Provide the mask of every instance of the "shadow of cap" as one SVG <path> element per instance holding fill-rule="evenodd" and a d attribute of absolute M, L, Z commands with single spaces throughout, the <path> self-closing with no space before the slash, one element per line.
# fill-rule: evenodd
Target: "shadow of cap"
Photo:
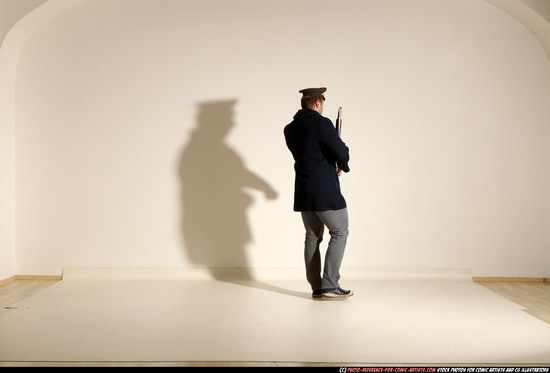
<path fill-rule="evenodd" d="M 198 104 L 198 112 L 197 117 L 200 130 L 211 134 L 216 133 L 222 135 L 230 129 L 234 125 L 233 118 L 235 110 L 234 108 L 238 100 L 234 99 L 229 100 L 209 101 Z"/>

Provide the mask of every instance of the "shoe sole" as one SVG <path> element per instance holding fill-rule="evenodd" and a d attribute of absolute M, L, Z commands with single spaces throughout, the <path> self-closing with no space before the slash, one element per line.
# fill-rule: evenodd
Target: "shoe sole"
<path fill-rule="evenodd" d="M 350 297 L 354 295 L 353 291 L 350 291 L 350 293 L 345 295 L 334 294 L 330 293 L 324 293 L 323 292 L 322 297 L 327 298 L 346 298 Z"/>

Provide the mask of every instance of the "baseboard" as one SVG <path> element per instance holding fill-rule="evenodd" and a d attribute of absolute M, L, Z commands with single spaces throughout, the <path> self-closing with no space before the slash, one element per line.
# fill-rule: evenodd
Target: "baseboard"
<path fill-rule="evenodd" d="M 14 276 L 16 280 L 62 280 L 62 276 L 52 275 L 18 275 Z"/>
<path fill-rule="evenodd" d="M 0 281 L 0 286 L 2 286 L 14 281 L 19 280 L 24 280 L 51 281 L 62 280 L 62 276 L 48 275 L 15 275 L 8 278 L 1 280 Z"/>
<path fill-rule="evenodd" d="M 62 280 L 62 276 L 48 275 L 15 275 L 8 278 L 1 280 L 0 281 L 0 286 L 2 286 L 17 280 L 25 280 L 46 281 L 55 281 Z"/>
<path fill-rule="evenodd" d="M 4 285 L 16 280 L 16 276 L 11 276 L 11 277 L 1 280 L 0 281 L 0 286 Z"/>

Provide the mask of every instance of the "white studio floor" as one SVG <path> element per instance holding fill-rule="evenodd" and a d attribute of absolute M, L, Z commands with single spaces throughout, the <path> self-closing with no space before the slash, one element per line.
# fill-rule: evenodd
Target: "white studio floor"
<path fill-rule="evenodd" d="M 428 271 L 423 274 L 401 273 L 401 277 L 379 273 L 342 270 L 341 286 L 355 290 L 355 296 L 345 300 L 313 300 L 301 270 L 266 271 L 254 281 L 246 281 L 227 275 L 223 281 L 199 273 L 164 270 L 89 270 L 69 269 L 64 271 L 63 280 L 11 306 L 0 318 L 0 361 L 127 362 L 182 362 L 191 361 L 336 363 L 371 365 L 411 365 L 550 364 L 550 325 L 522 311 L 520 306 L 474 283 L 468 273 L 454 272 L 440 276 Z"/>

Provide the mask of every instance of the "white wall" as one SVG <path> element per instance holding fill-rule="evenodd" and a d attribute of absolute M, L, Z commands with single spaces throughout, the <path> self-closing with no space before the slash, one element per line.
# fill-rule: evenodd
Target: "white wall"
<path fill-rule="evenodd" d="M 12 74 L 4 69 L 0 69 L 0 82 L 5 83 L 0 85 L 0 116 L 3 118 L 0 122 L 0 280 L 8 278 L 15 274 L 15 238 L 14 234 L 15 226 L 15 176 L 14 141 L 15 137 L 14 132 L 14 117 L 10 115 L 12 110 L 7 110 L 8 107 L 13 107 L 13 91 L 7 87 L 13 88 L 13 84 Z M 0 66 L 4 67 L 5 56 L 0 48 Z M 8 82 L 12 83 L 11 85 L 7 85 Z"/>
<path fill-rule="evenodd" d="M 15 244 L 14 239 L 15 209 L 14 200 L 15 196 L 14 183 L 15 172 L 14 151 L 14 128 L 13 117 L 6 119 L 7 112 L 13 112 L 12 108 L 7 111 L 7 106 L 13 106 L 13 91 L 9 88 L 13 88 L 13 71 L 6 66 L 13 65 L 7 56 L 0 49 L 0 65 L 4 68 L 0 70 L 0 80 L 4 83 L 0 88 L 0 110 L 5 115 L 0 122 L 0 280 L 11 277 L 15 274 Z M 12 26 L 32 10 L 47 0 L 0 0 L 0 48 L 4 38 Z"/>
<path fill-rule="evenodd" d="M 77 6 L 81 0 L 62 0 L 50 1 L 43 7 L 39 7 L 48 0 L 0 0 L 0 280 L 6 279 L 15 275 L 15 195 L 15 99 L 14 94 L 17 66 L 21 47 L 32 33 L 48 23 L 60 13 L 73 6 Z"/>
<path fill-rule="evenodd" d="M 63 267 L 182 267 L 207 266 L 302 267 L 302 230 L 298 214 L 292 212 L 292 162 L 281 131 L 297 109 L 301 87 L 328 86 L 325 114 L 334 119 L 338 106 L 344 108 L 344 139 L 351 149 L 351 172 L 340 180 L 350 209 L 351 231 L 343 267 L 376 268 L 471 267 L 475 276 L 550 276 L 549 243 L 550 64 L 539 41 L 528 29 L 510 16 L 481 1 L 423 0 L 269 1 L 95 0 L 82 2 L 45 23 L 26 40 L 18 58 L 14 101 L 15 128 L 16 274 L 60 274 Z"/>

